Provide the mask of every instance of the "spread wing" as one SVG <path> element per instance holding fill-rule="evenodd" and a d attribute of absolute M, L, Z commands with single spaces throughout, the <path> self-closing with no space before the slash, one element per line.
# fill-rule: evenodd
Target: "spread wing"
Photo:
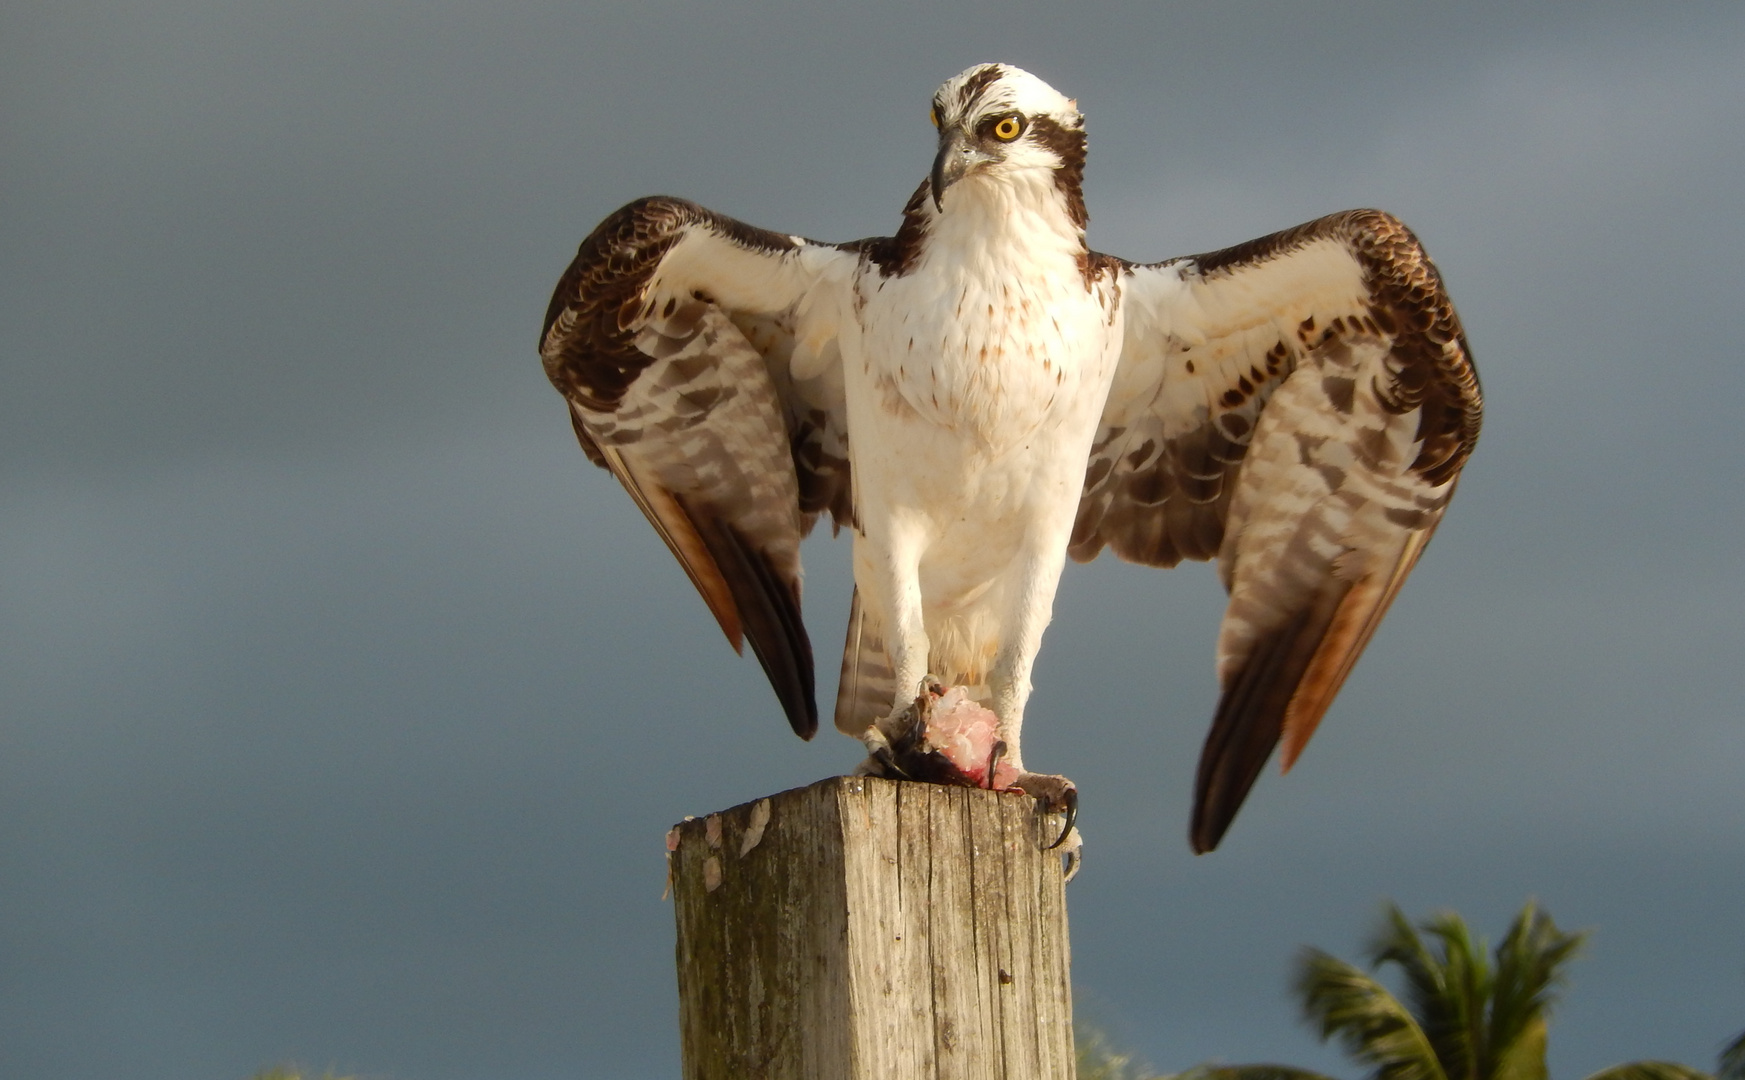
<path fill-rule="evenodd" d="M 597 226 L 559 281 L 546 315 L 540 350 L 548 377 L 568 401 L 575 433 L 588 457 L 617 477 L 679 560 L 737 651 L 748 638 L 796 732 L 809 739 L 817 727 L 812 650 L 800 615 L 800 541 L 822 511 L 843 524 L 852 514 L 840 368 L 834 331 L 859 253 L 754 228 L 681 200 L 655 196 L 628 205 Z"/>
<path fill-rule="evenodd" d="M 1294 763 L 1441 518 L 1481 426 L 1482 396 L 1460 323 L 1434 266 L 1402 222 L 1378 211 L 1357 209 L 1221 251 L 1152 265 L 1122 264 L 1126 343 L 1090 461 L 1070 552 L 1087 561 L 1107 545 L 1124 559 L 1161 566 L 1216 556 L 1230 599 L 1217 644 L 1221 697 L 1199 766 L 1191 840 L 1196 852 L 1215 848 L 1271 752 L 1282 739 L 1284 768 Z"/>

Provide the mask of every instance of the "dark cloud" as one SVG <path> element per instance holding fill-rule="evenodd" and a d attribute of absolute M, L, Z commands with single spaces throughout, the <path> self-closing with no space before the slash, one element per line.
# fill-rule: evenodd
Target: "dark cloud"
<path fill-rule="evenodd" d="M 734 658 L 676 567 L 614 484 L 582 461 L 532 350 L 547 292 L 582 234 L 618 203 L 655 190 L 682 194 L 756 223 L 836 239 L 887 231 L 928 160 L 927 94 L 969 62 L 1011 58 L 1077 96 L 1090 117 L 1092 240 L 1143 259 L 1220 246 L 1348 205 L 1383 205 L 1414 224 L 1443 268 L 1466 320 L 1490 398 L 1486 432 L 1451 517 L 1294 773 L 1265 775 L 1221 851 L 1195 860 L 1184 843 L 1192 765 L 1215 694 L 1210 654 L 1223 598 L 1207 568 L 1070 567 L 1039 667 L 1029 756 L 1084 783 L 1091 863 L 1072 891 L 1079 1004 L 1164 1069 L 1211 1057 L 1340 1065 L 1293 1023 L 1285 965 L 1305 941 L 1353 955 L 1383 895 L 1416 912 L 1453 905 L 1494 935 L 1527 894 L 1596 936 L 1553 1027 L 1553 1068 L 1578 1075 L 1638 1056 L 1703 1064 L 1745 1020 L 1745 810 L 1738 796 L 1745 584 L 1736 564 L 1739 369 L 1745 22 L 1734 6 L 1566 6 L 1028 5 L 285 6 L 248 11 L 190 2 L 140 8 L 63 4 L 0 16 L 0 557 L 0 1073 L 237 1077 L 283 1057 L 403 1077 L 647 1076 L 677 1071 L 669 909 L 660 903 L 660 836 L 671 822 L 850 767 L 853 742 L 792 739 L 755 664 Z M 847 607 L 846 543 L 808 546 L 808 620 L 821 656 L 833 650 Z"/>

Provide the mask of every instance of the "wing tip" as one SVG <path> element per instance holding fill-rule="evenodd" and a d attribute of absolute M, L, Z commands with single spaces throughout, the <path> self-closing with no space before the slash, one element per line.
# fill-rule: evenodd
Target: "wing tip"
<path fill-rule="evenodd" d="M 809 695 L 805 701 L 805 710 L 803 716 L 798 716 L 784 703 L 790 725 L 795 734 L 804 741 L 810 741 L 816 736 L 819 726 L 819 720 L 815 700 Z"/>
<path fill-rule="evenodd" d="M 1205 741 L 1197 772 L 1189 843 L 1196 855 L 1214 851 L 1233 821 L 1279 739 L 1288 691 L 1280 688 L 1290 682 L 1288 669 L 1309 614 L 1306 610 L 1255 650 L 1227 683 Z"/>
<path fill-rule="evenodd" d="M 1386 572 L 1370 574 L 1335 591 L 1324 594 L 1261 644 L 1229 681 L 1207 737 L 1200 764 L 1190 841 L 1196 855 L 1214 850 L 1236 816 L 1274 747 L 1279 750 L 1281 774 L 1288 773 L 1298 760 L 1428 542 L 1430 529 L 1408 535 Z"/>
<path fill-rule="evenodd" d="M 707 518 L 707 536 L 704 541 L 730 594 L 741 625 L 796 735 L 807 741 L 815 736 L 818 726 L 813 653 L 801 612 L 797 566 L 787 573 L 777 566 L 769 553 L 762 550 L 731 523 Z"/>

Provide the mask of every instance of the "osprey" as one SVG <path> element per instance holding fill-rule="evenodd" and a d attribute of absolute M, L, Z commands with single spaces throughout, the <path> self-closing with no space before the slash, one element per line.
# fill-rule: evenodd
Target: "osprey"
<path fill-rule="evenodd" d="M 946 81 L 931 103 L 939 150 L 894 235 L 831 245 L 749 226 L 674 197 L 642 198 L 611 215 L 589 235 L 554 290 L 540 348 L 586 456 L 618 478 L 680 562 L 736 649 L 748 638 L 797 734 L 817 731 L 812 650 L 801 619 L 799 543 L 822 513 L 853 532 L 854 593 L 834 723 L 867 744 L 870 770 L 901 768 L 891 744 L 931 696 L 913 697 L 934 676 L 998 718 L 983 780 L 1069 803 L 1070 783 L 1023 769 L 1021 733 L 1032 670 L 1066 556 L 1088 561 L 1108 546 L 1124 559 L 1157 566 L 1215 558 L 1230 599 L 1216 646 L 1222 693 L 1199 766 L 1190 843 L 1200 853 L 1217 845 L 1275 745 L 1291 767 L 1442 517 L 1481 427 L 1481 392 L 1458 319 L 1436 269 L 1404 224 L 1379 210 L 1352 210 L 1213 253 L 1142 265 L 1092 251 L 1085 245 L 1084 120 L 1073 101 L 1012 65 L 985 63 Z"/>

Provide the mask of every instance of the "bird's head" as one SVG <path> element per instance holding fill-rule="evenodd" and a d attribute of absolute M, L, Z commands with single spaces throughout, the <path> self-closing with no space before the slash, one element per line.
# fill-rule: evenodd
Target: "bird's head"
<path fill-rule="evenodd" d="M 932 197 L 936 210 L 943 211 L 945 194 L 957 183 L 973 177 L 1004 178 L 1027 172 L 1054 172 L 1056 182 L 1082 214 L 1080 189 L 1085 151 L 1083 118 L 1072 101 L 1035 76 L 1009 64 L 977 64 L 944 83 L 933 97 L 931 118 L 939 133 L 938 151 L 930 176 Z"/>

